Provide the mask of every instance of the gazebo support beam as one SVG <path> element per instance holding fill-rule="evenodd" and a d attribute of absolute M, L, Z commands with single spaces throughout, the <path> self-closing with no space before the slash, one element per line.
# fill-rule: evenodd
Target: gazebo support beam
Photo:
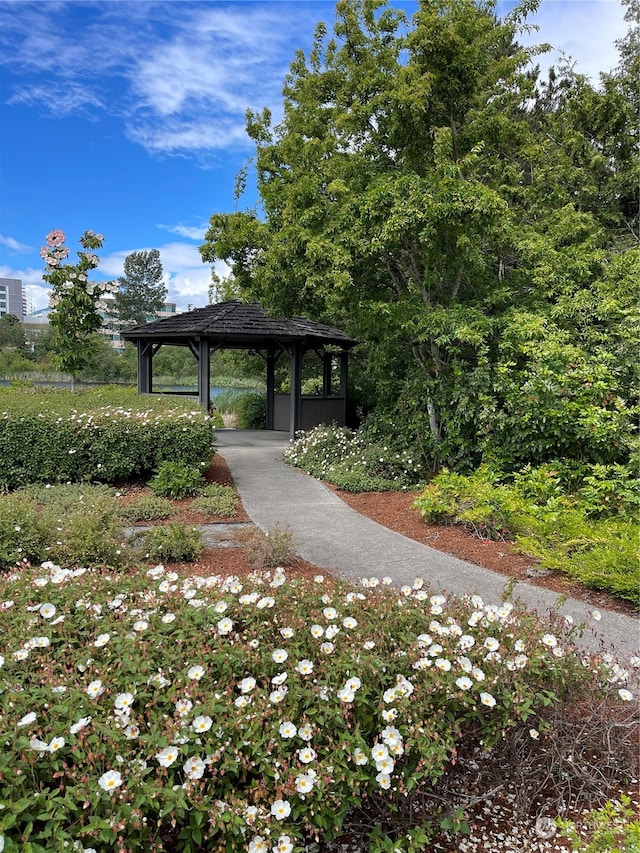
<path fill-rule="evenodd" d="M 199 401 L 207 413 L 210 411 L 210 355 L 209 339 L 203 337 L 198 339 L 198 389 Z"/>
<path fill-rule="evenodd" d="M 291 383 L 290 406 L 290 439 L 294 441 L 296 432 L 300 428 L 301 418 L 301 385 L 302 373 L 303 347 L 302 343 L 296 343 L 292 344 L 291 357 Z"/>
<path fill-rule="evenodd" d="M 150 341 L 139 340 L 137 348 L 137 354 L 138 368 L 137 372 L 138 386 L 137 390 L 139 394 L 148 394 L 152 393 L 152 358 L 155 351 L 154 344 Z"/>

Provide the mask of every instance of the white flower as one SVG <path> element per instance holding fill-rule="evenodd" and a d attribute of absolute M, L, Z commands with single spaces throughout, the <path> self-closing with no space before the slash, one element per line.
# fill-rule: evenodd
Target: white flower
<path fill-rule="evenodd" d="M 220 636 L 224 636 L 230 633 L 233 629 L 233 623 L 231 619 L 226 617 L 218 622 L 217 627 L 218 632 Z"/>
<path fill-rule="evenodd" d="M 488 707 L 493 707 L 496 705 L 496 701 L 494 697 L 490 693 L 486 692 L 482 692 L 480 695 L 480 700 L 482 704 Z"/>
<path fill-rule="evenodd" d="M 48 752 L 53 753 L 64 747 L 66 743 L 65 739 L 59 736 L 53 738 L 50 742 L 48 746 Z"/>
<path fill-rule="evenodd" d="M 367 765 L 368 761 L 368 758 L 365 752 L 360 748 L 356 748 L 354 751 L 354 763 L 359 766 Z"/>
<path fill-rule="evenodd" d="M 330 654 L 334 651 L 335 645 L 331 642 L 323 642 L 320 647 L 321 652 L 324 654 Z"/>
<path fill-rule="evenodd" d="M 137 620 L 133 625 L 133 630 L 139 633 L 144 631 L 148 629 L 149 625 L 146 620 Z"/>
<path fill-rule="evenodd" d="M 466 676 L 462 676 L 456 680 L 456 684 L 460 689 L 465 690 L 469 690 L 473 686 L 473 682 Z"/>
<path fill-rule="evenodd" d="M 331 624 L 326 627 L 325 635 L 328 640 L 332 640 L 340 631 L 339 627 L 335 624 Z"/>
<path fill-rule="evenodd" d="M 135 724 L 129 724 L 124 728 L 123 732 L 126 738 L 132 740 L 137 738 L 140 734 L 140 728 Z"/>
<path fill-rule="evenodd" d="M 496 651 L 499 647 L 499 642 L 496 638 L 492 637 L 487 637 L 484 642 L 484 647 L 490 651 Z"/>
<path fill-rule="evenodd" d="M 471 673 L 475 679 L 475 680 L 479 682 L 485 680 L 485 674 L 481 669 L 477 667 L 472 667 Z"/>
<path fill-rule="evenodd" d="M 102 775 L 98 781 L 99 786 L 104 790 L 108 792 L 112 791 L 119 787 L 122 783 L 122 775 L 116 770 L 109 770 Z"/>
<path fill-rule="evenodd" d="M 633 694 L 627 689 L 622 688 L 618 690 L 618 694 L 623 701 L 629 701 L 633 700 Z"/>
<path fill-rule="evenodd" d="M 317 624 L 313 624 L 310 629 L 310 632 L 313 637 L 317 639 L 321 638 L 324 634 L 324 628 Z"/>
<path fill-rule="evenodd" d="M 93 681 L 87 686 L 86 691 L 89 696 L 94 699 L 98 697 L 103 691 L 102 681 L 98 679 Z"/>
<path fill-rule="evenodd" d="M 266 842 L 263 837 L 259 836 L 255 836 L 249 844 L 248 853 L 267 853 L 268 847 Z"/>
<path fill-rule="evenodd" d="M 164 767 L 169 767 L 177 759 L 179 752 L 178 747 L 168 746 L 155 756 L 159 764 Z"/>
<path fill-rule="evenodd" d="M 395 708 L 391 708 L 389 709 L 383 709 L 381 712 L 384 721 L 388 723 L 393 721 L 398 715 L 398 710 Z"/>
<path fill-rule="evenodd" d="M 271 683 L 277 686 L 284 684 L 287 679 L 288 675 L 286 672 L 283 672 L 271 678 Z"/>
<path fill-rule="evenodd" d="M 602 616 L 601 612 L 596 609 L 596 610 L 591 611 L 591 614 L 590 614 L 595 621 L 600 621 L 602 617 Z"/>
<path fill-rule="evenodd" d="M 204 761 L 200 758 L 196 756 L 191 757 L 184 763 L 183 768 L 185 774 L 189 779 L 194 780 L 202 778 L 206 766 Z"/>
<path fill-rule="evenodd" d="M 81 718 L 75 723 L 70 726 L 70 734 L 76 734 L 87 726 L 91 721 L 91 716 L 87 716 Z"/>
<path fill-rule="evenodd" d="M 539 737 L 539 731 L 533 728 L 529 730 L 529 735 L 532 739 L 537 740 Z"/>
<path fill-rule="evenodd" d="M 275 690 L 270 693 L 269 698 L 270 702 L 274 704 L 278 704 L 283 701 L 288 691 L 288 689 L 285 685 Z"/>
<path fill-rule="evenodd" d="M 313 737 L 313 727 L 308 723 L 299 727 L 297 733 L 300 738 L 306 742 L 310 741 Z"/>
<path fill-rule="evenodd" d="M 253 700 L 251 695 L 247 694 L 243 694 L 234 699 L 234 705 L 236 708 L 243 709 L 251 704 Z"/>
<path fill-rule="evenodd" d="M 355 697 L 355 691 L 351 690 L 346 687 L 343 687 L 337 691 L 337 695 L 340 701 L 346 704 L 353 702 Z"/>
<path fill-rule="evenodd" d="M 187 674 L 187 678 L 198 681 L 205 675 L 205 670 L 203 666 L 199 665 L 194 665 L 188 670 Z"/>
<path fill-rule="evenodd" d="M 311 763 L 317 757 L 317 753 L 315 751 L 312 747 L 307 746 L 305 748 L 298 750 L 297 754 L 299 759 L 301 763 L 306 764 Z"/>
<path fill-rule="evenodd" d="M 442 658 L 437 658 L 435 662 L 435 666 L 442 671 L 449 671 L 451 668 L 451 663 L 449 660 Z"/>
<path fill-rule="evenodd" d="M 204 715 L 197 715 L 194 719 L 191 725 L 192 729 L 196 732 L 202 733 L 208 731 L 212 726 L 213 721 L 211 717 Z"/>
<path fill-rule="evenodd" d="M 262 598 L 258 601 L 256 605 L 257 609 L 265 609 L 274 607 L 275 603 L 275 598 L 268 596 Z"/>
<path fill-rule="evenodd" d="M 390 788 L 391 784 L 391 779 L 388 773 L 380 772 L 376 776 L 376 780 L 381 788 L 385 790 Z"/>
<path fill-rule="evenodd" d="M 281 835 L 278 839 L 277 843 L 272 849 L 273 853 L 291 853 L 293 850 L 293 843 L 288 835 Z"/>
<path fill-rule="evenodd" d="M 94 642 L 94 646 L 99 648 L 105 646 L 109 642 L 110 638 L 110 633 L 103 633 L 98 636 Z"/>
<path fill-rule="evenodd" d="M 163 615 L 161 619 L 162 623 L 167 624 L 169 624 L 175 621 L 176 617 L 174 613 L 169 612 L 164 614 Z"/>
<path fill-rule="evenodd" d="M 134 697 L 132 693 L 126 692 L 117 695 L 114 701 L 114 707 L 118 710 L 125 710 L 130 708 L 133 703 Z"/>
<path fill-rule="evenodd" d="M 357 622 L 355 618 L 351 617 L 345 617 L 342 623 L 345 629 L 352 629 L 357 627 Z"/>
<path fill-rule="evenodd" d="M 289 721 L 284 721 L 279 727 L 279 734 L 284 738 L 289 739 L 295 737 L 297 733 L 297 728 L 293 722 Z"/>
<path fill-rule="evenodd" d="M 288 656 L 288 652 L 283 649 L 276 649 L 272 654 L 272 659 L 277 663 L 283 663 L 287 660 Z"/>
<path fill-rule="evenodd" d="M 338 614 L 334 607 L 327 607 L 323 609 L 323 614 L 325 618 L 330 622 L 338 618 Z"/>
<path fill-rule="evenodd" d="M 270 811 L 271 815 L 277 819 L 275 820 L 283 820 L 289 816 L 291 812 L 291 806 L 288 800 L 277 799 L 272 805 Z"/>
<path fill-rule="evenodd" d="M 541 642 L 548 647 L 551 648 L 555 647 L 557 644 L 557 640 L 555 636 L 551 634 L 546 634 L 542 637 Z"/>
<path fill-rule="evenodd" d="M 37 713 L 32 711 L 24 715 L 16 724 L 17 727 L 21 727 L 29 725 L 35 721 L 37 717 Z"/>
<path fill-rule="evenodd" d="M 289 627 L 284 627 L 280 629 L 280 633 L 283 638 L 288 639 L 293 637 L 295 633 L 293 628 Z"/>
<path fill-rule="evenodd" d="M 310 774 L 300 774 L 296 779 L 296 791 L 301 794 L 305 794 L 310 792 L 313 789 L 316 777 Z"/>
<path fill-rule="evenodd" d="M 180 717 L 184 718 L 189 714 L 193 707 L 193 703 L 188 698 L 184 698 L 176 701 L 175 705 L 176 711 Z"/>
<path fill-rule="evenodd" d="M 308 675 L 312 673 L 314 668 L 313 662 L 307 659 L 302 659 L 296 665 L 295 669 L 299 674 L 304 675 Z"/>
<path fill-rule="evenodd" d="M 379 772 L 385 773 L 390 775 L 393 771 L 395 766 L 394 760 L 389 756 L 376 762 L 376 770 Z"/>
<path fill-rule="evenodd" d="M 49 603 L 45 603 L 40 606 L 39 611 L 41 616 L 46 619 L 52 619 L 56 612 L 56 608 L 53 604 Z"/>
<path fill-rule="evenodd" d="M 242 693 L 248 693 L 252 691 L 256 686 L 256 679 L 252 677 L 246 677 L 240 681 L 238 687 Z"/>
<path fill-rule="evenodd" d="M 223 613 L 228 609 L 228 605 L 226 601 L 222 600 L 216 603 L 214 607 L 214 611 L 219 614 Z"/>

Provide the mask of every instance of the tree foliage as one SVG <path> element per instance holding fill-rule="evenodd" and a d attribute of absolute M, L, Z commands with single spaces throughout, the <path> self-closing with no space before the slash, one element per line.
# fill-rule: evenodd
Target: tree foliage
<path fill-rule="evenodd" d="M 412 20 L 378 0 L 339 0 L 333 35 L 320 24 L 310 56 L 297 53 L 284 86 L 284 119 L 274 128 L 269 111 L 247 113 L 247 131 L 257 146 L 256 167 L 262 209 L 214 215 L 201 250 L 204 261 L 227 260 L 241 293 L 258 299 L 272 312 L 304 315 L 342 325 L 363 343 L 359 354 L 377 401 L 398 410 L 431 459 L 466 466 L 490 456 L 506 466 L 565 455 L 590 461 L 623 459 L 627 455 L 634 417 L 632 317 L 638 266 L 633 189 L 638 160 L 625 62 L 596 89 L 568 66 L 542 80 L 532 61 L 546 46 L 523 48 L 517 37 L 538 3 L 523 3 L 502 21 L 496 17 L 494 4 L 457 0 L 423 0 Z"/>
<path fill-rule="evenodd" d="M 0 316 L 0 348 L 8 347 L 17 350 L 24 351 L 26 343 L 25 333 L 18 317 L 12 313 L 8 313 Z"/>
<path fill-rule="evenodd" d="M 167 289 L 163 279 L 163 269 L 158 249 L 133 251 L 124 260 L 124 275 L 118 278 L 118 288 L 110 314 L 115 318 L 118 325 L 123 328 L 144 324 L 149 319 L 161 311 L 167 296 Z"/>
<path fill-rule="evenodd" d="M 93 340 L 92 335 L 99 330 L 102 324 L 102 317 L 99 311 L 99 301 L 104 294 L 113 291 L 112 282 L 91 282 L 88 274 L 99 265 L 99 259 L 92 251 L 102 247 L 103 236 L 87 230 L 79 240 L 83 249 L 77 253 L 79 260 L 75 265 L 62 262 L 69 256 L 69 249 L 64 246 L 65 234 L 57 229 L 47 235 L 46 244 L 41 250 L 41 256 L 45 262 L 46 271 L 42 278 L 51 285 L 52 292 L 50 298 L 51 311 L 49 322 L 54 331 L 53 340 L 57 353 L 57 360 L 61 369 L 75 377 L 90 363 Z"/>

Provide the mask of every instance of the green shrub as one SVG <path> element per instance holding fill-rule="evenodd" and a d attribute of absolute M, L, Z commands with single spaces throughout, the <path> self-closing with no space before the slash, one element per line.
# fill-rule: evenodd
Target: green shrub
<path fill-rule="evenodd" d="M 594 506 L 601 501 L 584 500 L 582 488 L 570 495 L 563 492 L 557 468 L 544 466 L 539 469 L 528 468 L 514 477 L 511 484 L 500 482 L 499 476 L 484 466 L 467 476 L 443 470 L 429 484 L 414 504 L 428 521 L 447 524 L 460 524 L 483 538 L 512 538 L 520 550 L 540 561 L 542 567 L 566 573 L 592 589 L 602 590 L 640 606 L 640 591 L 638 584 L 637 530 L 633 519 L 625 512 L 606 518 L 594 517 Z M 632 502 L 629 496 L 624 500 L 628 509 Z"/>
<path fill-rule="evenodd" d="M 234 853 L 255 849 L 263 838 L 299 853 L 316 838 L 324 845 L 336 840 L 362 815 L 358 838 L 369 853 L 400 849 L 407 853 L 425 850 L 442 825 L 464 829 L 464 817 L 458 817 L 455 792 L 468 784 L 471 761 L 493 755 L 508 740 L 511 765 L 494 764 L 490 787 L 499 793 L 505 780 L 517 774 L 523 795 L 542 776 L 555 779 L 560 796 L 581 789 L 592 774 L 606 796 L 638 769 L 632 734 L 639 710 L 621 687 L 620 670 L 589 659 L 573 645 L 572 635 L 510 604 L 432 595 L 419 582 L 398 592 L 369 581 L 358 586 L 289 580 L 283 571 L 237 579 L 182 577 L 159 566 L 145 572 L 112 574 L 103 570 L 65 571 L 51 564 L 0 577 L 0 600 L 13 602 L 3 613 L 4 654 L 1 671 L 5 739 L 0 756 L 0 803 L 0 832 L 6 853 L 84 848 L 165 851 L 225 850 Z M 586 718 L 592 727 L 584 762 L 574 766 L 567 758 Z"/>
<path fill-rule="evenodd" d="M 193 512 L 201 514 L 207 517 L 233 517 L 237 511 L 238 496 L 236 490 L 231 487 L 220 486 L 216 494 L 209 492 L 193 499 L 190 508 Z"/>
<path fill-rule="evenodd" d="M 263 534 L 257 534 L 250 542 L 247 548 L 248 557 L 252 565 L 260 569 L 270 569 L 288 565 L 295 558 L 296 550 L 293 535 L 288 526 L 282 530 L 277 522 L 273 529 Z"/>
<path fill-rule="evenodd" d="M 199 492 L 203 485 L 202 473 L 198 469 L 179 462 L 165 461 L 160 465 L 155 474 L 148 484 L 156 496 L 174 499 L 179 499 L 195 495 Z"/>
<path fill-rule="evenodd" d="M 0 477 L 0 489 L 12 490 L 31 483 L 56 483 L 88 481 L 115 483 L 144 477 L 166 459 L 194 466 L 207 466 L 213 453 L 213 429 L 211 419 L 201 410 L 195 411 L 180 403 L 162 398 L 126 396 L 122 391 L 103 389 L 101 393 L 79 394 L 24 389 L 10 391 L 0 392 L 0 425 L 0 457 L 3 461 Z M 102 403 L 110 398 L 114 400 L 127 399 L 128 406 Z"/>
<path fill-rule="evenodd" d="M 144 535 L 141 545 L 150 559 L 174 563 L 195 561 L 201 554 L 203 550 L 202 536 L 197 529 L 180 523 L 170 523 L 165 526 L 152 527 Z"/>
<path fill-rule="evenodd" d="M 234 412 L 236 416 L 237 429 L 250 429 L 255 430 L 266 429 L 266 393 L 260 392 L 241 392 L 236 395 L 233 405 Z"/>
<path fill-rule="evenodd" d="M 348 491 L 383 491 L 391 489 L 400 490 L 409 488 L 419 481 L 422 470 L 421 463 L 407 450 L 397 451 L 390 445 L 372 443 L 365 435 L 343 427 L 320 426 L 308 431 L 299 433 L 293 443 L 285 452 L 285 460 L 312 475 Z"/>
<path fill-rule="evenodd" d="M 49 537 L 41 518 L 34 504 L 25 495 L 0 495 L 0 570 L 8 570 L 25 560 L 29 562 L 38 562 L 45 558 L 47 544 Z"/>
<path fill-rule="evenodd" d="M 640 822 L 636 813 L 631 807 L 631 802 L 628 796 L 622 795 L 619 801 L 607 801 L 601 808 L 590 811 L 585 817 L 584 822 L 592 839 L 587 842 L 581 837 L 574 823 L 562 818 L 555 819 L 561 834 L 571 842 L 572 850 L 578 853 L 638 853 L 640 849 Z"/>
<path fill-rule="evenodd" d="M 47 550 L 49 559 L 64 567 L 122 566 L 126 561 L 129 555 L 116 506 L 111 498 L 99 497 L 90 502 L 79 505 L 73 513 L 59 516 L 55 505 L 50 509 L 48 515 L 54 531 Z"/>
<path fill-rule="evenodd" d="M 124 520 L 130 522 L 135 522 L 147 520 L 165 519 L 170 517 L 176 512 L 172 501 L 165 498 L 147 495 L 143 495 L 120 508 L 120 517 Z"/>

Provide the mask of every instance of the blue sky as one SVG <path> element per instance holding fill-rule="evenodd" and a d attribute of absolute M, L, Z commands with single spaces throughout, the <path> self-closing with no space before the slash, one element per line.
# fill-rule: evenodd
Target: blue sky
<path fill-rule="evenodd" d="M 308 51 L 317 22 L 334 22 L 334 0 L 241 0 L 225 1 L 67 0 L 0 0 L 0 277 L 21 278 L 35 310 L 49 304 L 39 252 L 46 234 L 55 227 L 64 230 L 74 258 L 80 235 L 88 228 L 105 235 L 98 277 L 115 278 L 122 273 L 123 258 L 134 250 L 158 248 L 170 297 L 182 310 L 206 304 L 211 269 L 202 263 L 198 251 L 211 213 L 234 210 L 234 176 L 255 151 L 244 130 L 245 109 L 269 106 L 276 119 L 281 113 L 281 86 L 296 49 Z M 619 61 L 614 41 L 625 34 L 624 7 L 616 0 L 544 0 L 532 22 L 540 28 L 529 40 L 553 44 L 547 63 L 558 60 L 560 50 L 575 59 L 577 69 L 597 83 L 599 71 L 610 71 Z M 250 185 L 239 206 L 252 206 L 256 193 Z M 411 12 L 417 4 L 406 0 L 390 3 Z M 514 3 L 498 3 L 498 14 L 506 13 Z"/>

